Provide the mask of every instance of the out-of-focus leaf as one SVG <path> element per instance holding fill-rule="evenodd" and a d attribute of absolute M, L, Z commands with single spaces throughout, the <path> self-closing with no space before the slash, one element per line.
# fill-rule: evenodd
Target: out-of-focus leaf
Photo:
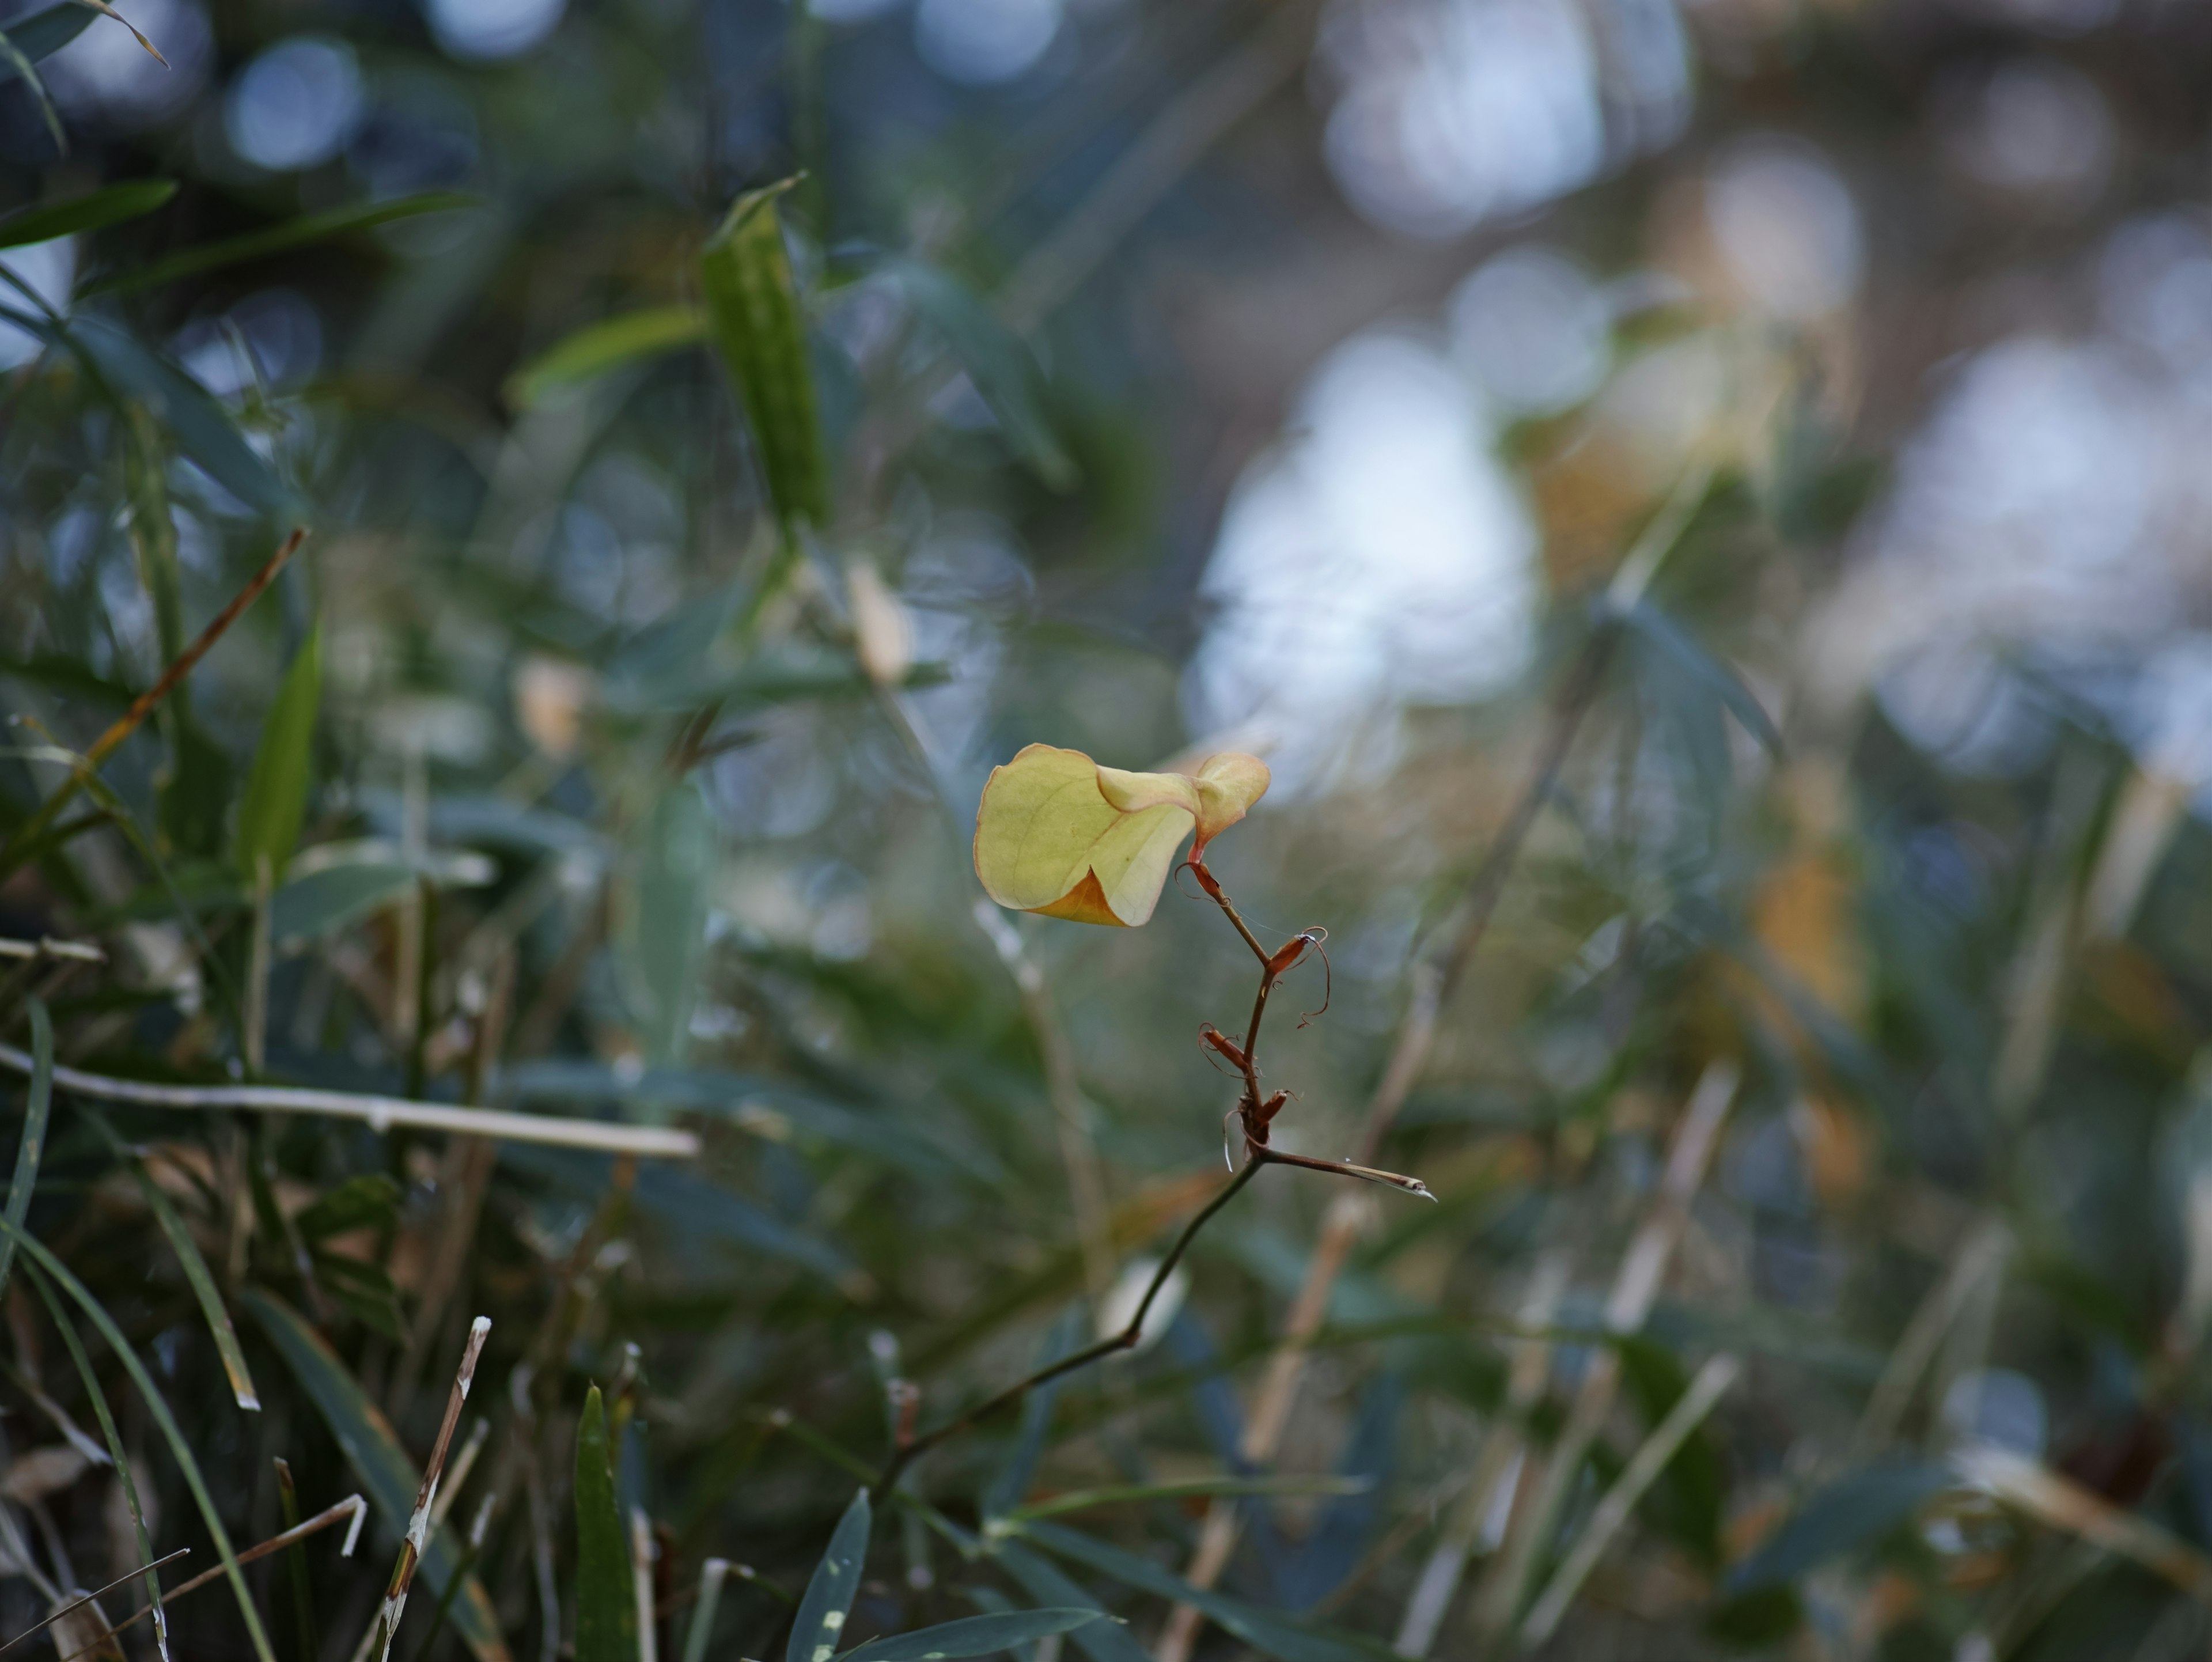
<path fill-rule="evenodd" d="M 1370 1478 L 1339 1476 L 1258 1476 L 1210 1477 L 1108 1487 L 1056 1494 L 1048 1499 L 1010 1509 L 1002 1515 L 1018 1524 L 1057 1517 L 1102 1506 L 1213 1497 L 1291 1497 L 1367 1495 L 1376 1486 Z"/>
<path fill-rule="evenodd" d="M 46 1247 L 12 1222 L 0 1218 L 0 1227 L 43 1272 L 64 1290 L 94 1324 L 128 1373 L 170 1450 L 216 1549 L 241 1610 L 253 1650 L 260 1662 L 275 1662 L 274 1654 L 220 1514 L 208 1489 L 193 1448 L 155 1383 L 119 1327 L 100 1302 Z"/>
<path fill-rule="evenodd" d="M 64 236 L 86 233 L 152 213 L 172 198 L 179 186 L 174 180 L 150 179 L 117 184 L 69 198 L 21 210 L 0 220 L 0 249 L 32 245 Z M 21 50 L 18 29 L 9 29 L 9 34 Z M 0 74 L 0 82 L 9 77 Z"/>
<path fill-rule="evenodd" d="M 1074 1561 L 1139 1590 L 1170 1600 L 1191 1604 L 1231 1635 L 1280 1662 L 1378 1662 L 1395 1654 L 1386 1644 L 1328 1629 L 1201 1588 L 1157 1564 L 1089 1536 L 1053 1524 L 1039 1522 L 1021 1526 L 1021 1534 L 1062 1557 Z"/>
<path fill-rule="evenodd" d="M 594 1384 L 587 1392 L 579 1425 L 574 1460 L 574 1493 L 577 1539 L 574 1647 L 576 1662 L 638 1662 L 637 1605 L 626 1532 L 614 1490 L 606 1422 L 599 1388 Z"/>
<path fill-rule="evenodd" d="M 284 885 L 272 898 L 270 925 L 271 939 L 278 944 L 327 934 L 395 901 L 420 881 L 414 867 L 391 861 L 334 867 L 313 873 Z"/>
<path fill-rule="evenodd" d="M 1060 1375 L 1030 1391 L 1024 1399 L 1018 1436 L 1005 1464 L 994 1476 L 981 1500 L 980 1509 L 986 1520 L 1014 1513 L 1029 1488 L 1066 1376 Z M 1066 1310 L 1048 1332 L 1035 1361 L 1040 1370 L 1073 1353 L 1083 1338 L 1083 1308 L 1079 1304 Z"/>
<path fill-rule="evenodd" d="M 307 216 L 234 238 L 189 249 L 101 278 L 79 290 L 80 300 L 140 290 L 221 267 L 264 257 L 343 234 L 429 213 L 451 211 L 478 206 L 477 199 L 464 194 L 441 192 L 348 206 Z"/>
<path fill-rule="evenodd" d="M 629 951 L 649 1055 L 659 1062 L 679 1062 L 688 1030 L 705 942 L 707 895 L 714 846 L 706 806 L 694 783 L 683 779 L 665 791 L 646 828 L 634 890 Z"/>
<path fill-rule="evenodd" d="M 1731 1594 L 1793 1581 L 1826 1561 L 1870 1544 L 1905 1522 L 1924 1502 L 1954 1481 L 1946 1468 L 1931 1463 L 1907 1460 L 1871 1465 L 1840 1477 L 1819 1490 L 1749 1558 L 1729 1571 L 1725 1585 Z"/>
<path fill-rule="evenodd" d="M 380 1229 L 398 1223 L 401 1195 L 397 1181 L 383 1172 L 356 1175 L 301 1210 L 293 1225 L 302 1239 L 312 1244 L 337 1235 L 363 1229 Z"/>
<path fill-rule="evenodd" d="M 249 1289 L 241 1297 L 241 1306 L 255 1317 L 319 1414 L 375 1508 L 395 1533 L 405 1529 L 422 1479 L 389 1425 L 328 1344 L 288 1304 L 264 1290 Z M 510 1662 L 489 1598 L 472 1575 L 452 1605 L 450 1619 L 481 1662 Z M 420 1572 L 433 1591 L 442 1596 L 455 1574 L 456 1560 L 451 1535 L 443 1531 L 433 1532 L 422 1553 Z"/>
<path fill-rule="evenodd" d="M 55 53 L 88 28 L 97 14 L 72 0 L 64 1 L 9 22 L 6 27 L 6 35 L 21 58 L 34 63 Z M 13 63 L 0 62 L 0 85 L 16 77 L 20 71 Z"/>
<path fill-rule="evenodd" d="M 793 180 L 740 195 L 702 253 L 701 273 L 713 338 L 740 398 L 773 503 L 781 520 L 822 527 L 829 522 L 829 475 L 807 332 L 795 278 L 785 246 L 775 201 Z"/>
<path fill-rule="evenodd" d="M 1309 1610 L 1334 1591 L 1360 1561 L 1376 1529 L 1382 1486 L 1394 1464 L 1398 1424 L 1407 1397 L 1401 1376 L 1385 1371 L 1363 1389 L 1350 1437 L 1338 1465 L 1339 1495 L 1322 1508 L 1302 1548 L 1281 1556 L 1274 1583 L 1280 1602 L 1291 1610 Z"/>
<path fill-rule="evenodd" d="M 977 391 L 995 416 L 1011 449 L 1048 486 L 1064 490 L 1076 482 L 1077 470 L 1043 411 L 1042 373 L 1025 342 L 1000 321 L 986 303 L 946 272 L 919 261 L 898 259 L 889 265 L 906 299 L 958 358 Z"/>
<path fill-rule="evenodd" d="M 24 1001 L 30 1022 L 33 1068 L 27 1092 L 23 1127 L 3 1214 L 15 1231 L 24 1227 L 43 1155 L 50 1112 L 54 1057 L 54 1037 L 50 1013 L 42 999 L 32 993 Z M 15 1233 L 0 1236 L 0 1288 L 3 1288 L 15 1256 Z"/>
<path fill-rule="evenodd" d="M 239 813 L 235 852 L 237 868 L 249 887 L 257 882 L 261 862 L 266 861 L 273 881 L 281 881 L 296 844 L 304 819 L 311 779 L 314 730 L 323 687 L 320 625 L 311 630 L 283 679 L 266 716 Z"/>
<path fill-rule="evenodd" d="M 349 1255 L 313 1247 L 309 1251 L 313 1271 L 322 1288 L 372 1330 L 395 1341 L 404 1337 L 396 1287 L 387 1272 L 378 1265 Z"/>
<path fill-rule="evenodd" d="M 1638 1507 L 1644 1519 L 1709 1568 L 1717 1568 L 1721 1560 L 1724 1482 L 1718 1454 L 1702 1426 L 1686 1439 Z M 1650 1427 L 1657 1427 L 1687 1388 L 1687 1377 L 1672 1352 L 1645 1336 L 1622 1336 L 1615 1341 L 1625 1382 Z"/>
<path fill-rule="evenodd" d="M 1795 1631 L 1803 1618 L 1803 1605 L 1796 1588 L 1787 1584 L 1770 1584 L 1723 1600 L 1706 1619 L 1706 1630 L 1723 1642 L 1750 1650 L 1762 1650 L 1779 1643 Z"/>
<path fill-rule="evenodd" d="M 33 330 L 57 344 L 74 343 L 117 394 L 145 401 L 185 454 L 199 466 L 214 482 L 251 508 L 268 514 L 285 512 L 295 506 L 295 498 L 266 461 L 249 445 L 223 409 L 196 381 L 117 328 L 94 320 L 77 320 L 64 329 L 33 320 Z"/>
<path fill-rule="evenodd" d="M 744 585 L 727 582 L 691 597 L 667 615 L 655 619 L 624 641 L 605 664 L 605 694 L 611 706 L 634 710 L 680 708 L 699 703 L 696 692 L 714 679 L 706 667 L 714 645 L 738 615 L 749 592 Z"/>
<path fill-rule="evenodd" d="M 1001 906 L 1091 923 L 1134 927 L 1148 922 L 1178 846 L 1195 831 L 1194 859 L 1211 838 L 1238 821 L 1268 788 L 1268 770 L 1255 758 L 1231 752 L 1210 758 L 1192 774 L 1136 773 L 1101 766 L 1083 752 L 1034 743 L 992 771 L 979 805 L 974 851 L 976 872 L 988 894 Z"/>
<path fill-rule="evenodd" d="M 996 1560 L 1030 1596 L 1053 1608 L 1083 1608 L 1105 1613 L 1104 1607 L 1045 1558 L 1010 1540 L 1000 1539 L 993 1549 Z M 1119 1621 L 1102 1621 L 1073 1629 L 1070 1635 L 1075 1646 L 1092 1662 L 1150 1662 L 1148 1652 Z"/>
<path fill-rule="evenodd" d="M 847 1281 L 857 1272 L 854 1262 L 835 1245 L 789 1227 L 741 1196 L 680 1169 L 658 1162 L 641 1166 L 635 1178 L 638 1210 L 646 1227 L 672 1233 L 690 1245 L 713 1243 L 767 1254 L 805 1267 L 834 1281 Z M 500 1147 L 501 1162 L 539 1174 L 583 1196 L 597 1196 L 611 1179 L 611 1159 L 588 1153 L 504 1142 Z"/>
<path fill-rule="evenodd" d="M 1012 1611 L 956 1620 L 899 1635 L 879 1638 L 839 1655 L 838 1662 L 939 1662 L 942 1659 L 988 1656 L 1050 1635 L 1066 1633 L 1101 1619 L 1098 1611 L 1077 1607 Z"/>
<path fill-rule="evenodd" d="M 704 341 L 708 333 L 708 318 L 702 309 L 685 304 L 646 308 L 586 325 L 567 336 L 514 373 L 507 384 L 507 399 L 516 410 L 528 409 L 555 393 L 581 386 L 624 365 Z"/>
<path fill-rule="evenodd" d="M 1624 620 L 1627 627 L 1682 674 L 1718 700 L 1769 752 L 1780 754 L 1781 737 L 1772 721 L 1738 675 L 1647 600 L 1629 610 Z"/>
<path fill-rule="evenodd" d="M 786 1650 L 786 1662 L 830 1662 L 859 1586 L 866 1555 L 872 1528 L 872 1513 L 866 1488 L 856 1494 L 834 1531 L 829 1547 L 812 1574 L 797 1611 Z"/>

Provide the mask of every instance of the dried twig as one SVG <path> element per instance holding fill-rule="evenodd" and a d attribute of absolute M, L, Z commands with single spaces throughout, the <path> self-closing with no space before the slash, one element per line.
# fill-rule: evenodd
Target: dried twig
<path fill-rule="evenodd" d="M 343 1519 L 349 1524 L 340 1555 L 351 1556 L 368 1510 L 364 1497 L 356 1493 L 297 1525 L 238 1552 L 235 1558 L 241 1566 L 281 1550 Z M 57 1662 L 70 1662 L 100 1647 L 109 1639 L 156 1612 L 151 1604 L 143 1606 L 111 1629 L 94 1643 L 58 1659 Z M 227 1566 L 219 1564 L 163 1593 L 163 1607 L 228 1574 Z M 156 1568 L 179 1555 L 173 1555 L 150 1568 Z"/>
<path fill-rule="evenodd" d="M 143 1575 L 150 1574 L 190 1554 L 190 1548 L 181 1548 L 145 1566 L 133 1570 L 55 1609 L 41 1620 L 0 1645 L 0 1652 L 4 1652 L 55 1622 L 92 1604 L 96 1598 Z"/>
<path fill-rule="evenodd" d="M 426 1547 L 433 1509 L 451 1440 L 471 1389 L 477 1364 L 491 1324 L 489 1318 L 479 1316 L 474 1320 L 454 1379 L 444 1415 L 428 1460 L 387 1591 L 371 1632 L 380 1636 L 380 1662 L 387 1662 L 416 1572 Z"/>
<path fill-rule="evenodd" d="M 408 1099 L 304 1088 L 270 1087 L 173 1087 L 114 1078 L 58 1065 L 52 1070 L 56 1087 L 85 1096 L 143 1106 L 199 1110 L 222 1109 L 267 1112 L 304 1112 L 365 1122 L 380 1133 L 400 1125 L 506 1141 L 591 1149 L 638 1156 L 687 1159 L 697 1155 L 701 1145 L 696 1135 L 680 1129 L 622 1125 L 504 1111 L 441 1105 Z M 27 1052 L 0 1044 L 0 1067 L 27 1076 L 33 1061 Z"/>

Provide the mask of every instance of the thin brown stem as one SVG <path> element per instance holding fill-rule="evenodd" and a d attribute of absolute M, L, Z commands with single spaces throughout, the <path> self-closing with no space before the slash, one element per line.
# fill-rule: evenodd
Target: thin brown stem
<path fill-rule="evenodd" d="M 1157 1297 L 1198 1233 L 1263 1166 L 1281 1158 L 1255 1147 L 1249 1150 L 1247 1162 L 1185 1227 L 1155 1273 L 1127 1325 L 1121 1331 L 1036 1371 L 968 1412 L 896 1447 L 871 1488 L 878 1498 L 890 1493 L 908 1464 L 940 1442 L 1020 1400 L 1035 1388 L 1121 1350 L 1133 1348 L 1140 1337 L 1145 1319 Z"/>
<path fill-rule="evenodd" d="M 179 686 L 196 666 L 276 577 L 307 535 L 305 527 L 293 530 L 270 558 L 165 671 L 86 752 L 73 770 L 21 826 L 0 845 L 0 880 L 15 872 L 69 801 L 98 771 L 106 760 Z"/>

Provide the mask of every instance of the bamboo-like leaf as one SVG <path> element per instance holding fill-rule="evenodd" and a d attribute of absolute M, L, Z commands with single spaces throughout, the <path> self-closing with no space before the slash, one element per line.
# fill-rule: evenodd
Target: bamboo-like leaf
<path fill-rule="evenodd" d="M 54 1040 L 50 1013 L 35 993 L 25 1000 L 31 1026 L 33 1064 L 27 1093 L 24 1123 L 4 1213 L 9 1224 L 19 1230 L 24 1227 L 42 1158 L 50 1113 L 54 1056 Z M 0 1288 L 3 1288 L 15 1252 L 13 1233 L 0 1239 Z"/>
<path fill-rule="evenodd" d="M 249 886 L 255 883 L 262 860 L 267 861 L 272 881 L 281 881 L 299 838 L 311 782 L 313 737 L 323 681 L 320 624 L 309 632 L 283 677 L 266 716 L 239 812 L 235 847 L 235 866 Z"/>
<path fill-rule="evenodd" d="M 70 43 L 90 26 L 95 14 L 72 0 L 65 0 L 10 22 L 6 28 L 7 37 L 21 58 L 32 63 L 46 58 Z M 22 71 L 12 62 L 0 64 L 0 84 L 4 84 Z"/>
<path fill-rule="evenodd" d="M 556 393 L 580 387 L 627 364 L 703 342 L 708 334 L 707 313 L 691 305 L 671 305 L 631 312 L 587 325 L 570 333 L 514 373 L 506 386 L 507 401 L 518 411 L 530 408 Z"/>
<path fill-rule="evenodd" d="M 797 181 L 787 181 L 740 195 L 702 254 L 702 280 L 712 333 L 742 404 L 771 498 L 781 520 L 821 526 L 829 521 L 828 467 L 805 320 L 776 207 L 776 198 Z"/>
<path fill-rule="evenodd" d="M 647 825 L 635 883 L 629 953 L 650 1059 L 659 1063 L 679 1062 L 698 981 L 698 965 L 704 949 L 713 843 L 707 809 L 697 788 L 688 780 L 678 780 L 665 791 Z"/>
<path fill-rule="evenodd" d="M 1750 1558 L 1735 1567 L 1725 1579 L 1724 1589 L 1733 1594 L 1792 1581 L 1827 1560 L 1870 1544 L 1905 1522 L 1920 1506 L 1954 1481 L 1951 1473 L 1940 1465 L 1921 1461 L 1898 1461 L 1869 1466 L 1844 1475 L 1814 1493 Z"/>
<path fill-rule="evenodd" d="M 419 1489 L 420 1475 L 389 1425 L 325 1341 L 288 1303 L 255 1288 L 241 1294 L 241 1306 L 258 1321 L 318 1410 L 373 1504 L 396 1534 L 405 1527 Z M 471 1574 L 453 1608 L 452 1622 L 480 1662 L 511 1662 L 489 1598 Z M 434 1591 L 441 1594 L 457 1573 L 457 1553 L 446 1531 L 433 1532 L 423 1550 L 420 1574 Z"/>
<path fill-rule="evenodd" d="M 1045 1602 L 1047 1608 L 1091 1608 L 1104 1615 L 1103 1607 L 1044 1556 L 1008 1540 L 1000 1540 L 994 1549 L 996 1560 L 1030 1597 Z M 1071 1637 L 1075 1646 L 1092 1662 L 1151 1662 L 1147 1651 L 1120 1622 L 1101 1622 L 1073 1630 Z"/>
<path fill-rule="evenodd" d="M 63 1338 L 93 1407 L 136 1532 L 141 1562 L 151 1566 L 156 1562 L 131 1463 L 102 1386 L 70 1319 L 48 1280 L 33 1267 L 28 1267 L 26 1276 L 42 1300 Z M 157 1649 L 162 1662 L 170 1662 L 167 1617 L 157 1571 L 149 1568 L 145 1578 Z M 10 1235 L 6 1244 L 12 1251 L 15 1239 Z"/>
<path fill-rule="evenodd" d="M 587 1392 L 577 1435 L 574 1488 L 577 1538 L 574 1662 L 639 1662 L 636 1608 L 629 1552 L 615 1493 L 610 1454 L 609 1435 L 600 1390 L 595 1384 Z"/>
<path fill-rule="evenodd" d="M 1162 1500 L 1182 1500 L 1215 1496 L 1342 1496 L 1367 1495 L 1376 1487 L 1370 1479 L 1355 1476 L 1267 1476 L 1249 1477 L 1223 1476 L 1071 1491 L 1006 1513 L 1008 1522 L 1025 1523 L 1108 1505 Z"/>
<path fill-rule="evenodd" d="M 153 1379 L 121 1330 L 100 1303 L 48 1249 L 11 1221 L 0 1218 L 0 1226 L 29 1257 L 67 1293 L 94 1324 L 130 1375 L 172 1452 L 217 1550 L 240 1608 L 254 1653 L 261 1662 L 276 1661 L 221 1516 L 208 1489 L 191 1446 Z M 124 1458 L 118 1450 L 118 1465 Z"/>
<path fill-rule="evenodd" d="M 986 302 L 945 271 L 919 261 L 901 259 L 890 266 L 909 303 L 959 360 L 976 390 L 996 417 L 1007 446 L 1049 487 L 1065 490 L 1076 482 L 1077 470 L 1044 412 L 1042 398 L 1043 377 L 1026 343 L 998 319 Z"/>
<path fill-rule="evenodd" d="M 786 1662 L 830 1662 L 855 1596 L 865 1562 L 872 1525 L 867 1490 L 860 1490 L 839 1521 L 825 1554 L 813 1573 L 793 1622 L 786 1652 Z"/>
<path fill-rule="evenodd" d="M 392 1227 L 398 1223 L 401 1196 L 398 1183 L 386 1173 L 377 1172 L 355 1176 L 303 1208 L 293 1221 L 303 1242 L 318 1243 L 331 1236 L 356 1230 Z"/>
<path fill-rule="evenodd" d="M 261 1404 L 232 1321 L 212 1274 L 185 1222 L 165 1191 L 154 1181 L 143 1160 L 131 1151 L 103 1114 L 87 1106 L 80 1109 L 131 1174 L 179 1262 L 222 1361 L 237 1404 L 241 1409 L 258 1412 Z"/>
<path fill-rule="evenodd" d="M 356 204 L 305 216 L 231 239 L 180 252 L 104 277 L 79 289 L 77 298 L 85 299 L 141 290 L 228 265 L 261 258 L 340 234 L 428 213 L 452 211 L 477 205 L 476 198 L 455 192 L 430 192 L 381 202 Z"/>
<path fill-rule="evenodd" d="M 930 1662 L 990 1655 L 1019 1644 L 1075 1629 L 1101 1619 L 1101 1611 L 1077 1607 L 1018 1610 L 960 1619 L 906 1634 L 878 1639 L 840 1654 L 836 1662 Z"/>
<path fill-rule="evenodd" d="M 1022 1526 L 1022 1535 L 1061 1556 L 1073 1560 L 1141 1591 L 1194 1606 L 1231 1635 L 1279 1662 L 1369 1662 L 1392 1655 L 1387 1647 L 1346 1634 L 1331 1632 L 1277 1611 L 1267 1610 L 1192 1584 L 1152 1562 L 1060 1525 L 1040 1522 Z"/>
<path fill-rule="evenodd" d="M 97 229 L 149 214 L 173 198 L 179 186 L 174 180 L 152 179 L 119 183 L 64 200 L 24 209 L 0 220 L 0 249 L 27 246 Z"/>

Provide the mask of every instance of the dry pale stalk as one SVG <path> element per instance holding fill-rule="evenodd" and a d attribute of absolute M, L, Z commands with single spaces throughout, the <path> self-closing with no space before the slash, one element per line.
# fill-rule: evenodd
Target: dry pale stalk
<path fill-rule="evenodd" d="M 1709 1063 L 1678 1125 L 1652 1204 L 1623 1259 L 1602 1313 L 1605 1334 L 1624 1337 L 1641 1329 L 1687 1222 L 1691 1202 L 1702 1183 L 1740 1082 L 1740 1069 L 1731 1059 Z M 1480 1650 L 1487 1650 L 1511 1628 L 1530 1570 L 1549 1540 L 1589 1448 L 1601 1431 L 1613 1403 L 1620 1377 L 1620 1351 L 1607 1344 L 1595 1348 L 1577 1391 L 1565 1426 L 1546 1463 L 1534 1499 L 1516 1517 L 1477 1595 L 1475 1616 Z"/>
<path fill-rule="evenodd" d="M 439 1431 L 430 1455 L 390 1583 L 372 1632 L 380 1635 L 380 1662 L 387 1662 L 413 1580 L 426 1547 L 432 1513 L 449 1446 L 472 1383 L 475 1370 L 491 1324 L 489 1318 L 478 1316 L 472 1324 Z"/>
<path fill-rule="evenodd" d="M 1972 1444 L 1954 1453 L 1953 1464 L 1964 1482 L 2053 1527 L 2065 1531 L 2106 1551 L 2143 1565 L 2198 1600 L 2212 1603 L 2212 1558 L 2151 1521 L 2115 1507 L 2090 1489 L 2014 1451 L 1987 1444 Z"/>
<path fill-rule="evenodd" d="M 1402 1656 L 1421 1659 L 1429 1654 L 1462 1579 L 1467 1562 L 1492 1527 L 1500 1503 L 1517 1487 L 1526 1458 L 1526 1418 L 1540 1399 L 1550 1370 L 1555 1345 L 1542 1331 L 1553 1323 L 1568 1284 L 1570 1264 L 1566 1253 L 1554 1249 L 1539 1258 L 1516 1317 L 1527 1336 L 1513 1343 L 1504 1409 L 1483 1441 L 1471 1479 L 1440 1541 L 1426 1563 L 1409 1599 L 1394 1647 Z"/>
<path fill-rule="evenodd" d="M 686 1159 L 696 1156 L 701 1144 L 695 1134 L 669 1128 L 622 1125 L 497 1110 L 454 1107 L 400 1099 L 312 1089 L 272 1087 L 175 1087 L 118 1079 L 58 1064 L 52 1071 L 56 1087 L 79 1095 L 143 1106 L 179 1109 L 310 1113 L 364 1122 L 380 1133 L 400 1125 L 477 1137 L 588 1149 L 636 1156 Z M 27 1076 L 33 1070 L 28 1053 L 0 1044 L 0 1067 Z"/>
<path fill-rule="evenodd" d="M 1556 1630 L 1577 1592 L 1639 1502 L 1684 1444 L 1741 1374 L 1741 1364 L 1734 1355 L 1711 1358 L 1635 1454 L 1593 1513 L 1589 1522 L 1531 1610 L 1522 1629 L 1522 1644 L 1528 1649 L 1542 1645 Z"/>

